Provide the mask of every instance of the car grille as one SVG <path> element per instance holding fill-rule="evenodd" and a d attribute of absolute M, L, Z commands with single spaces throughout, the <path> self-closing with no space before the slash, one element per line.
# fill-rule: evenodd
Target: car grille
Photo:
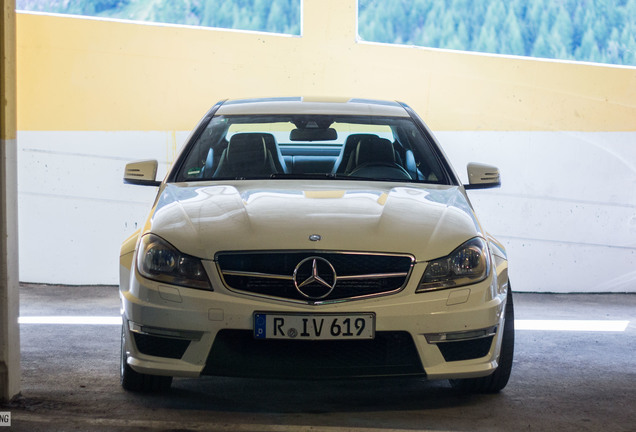
<path fill-rule="evenodd" d="M 415 259 L 409 255 L 368 254 L 344 252 L 339 253 L 307 251 L 300 252 L 218 253 L 216 259 L 218 268 L 225 284 L 229 289 L 256 295 L 313 303 L 320 303 L 360 298 L 397 292 L 406 285 Z M 307 283 L 299 289 L 297 287 L 312 278 L 312 274 L 320 278 L 323 283 L 315 282 Z M 316 269 L 312 272 L 312 263 Z"/>
<path fill-rule="evenodd" d="M 342 341 L 262 340 L 255 339 L 252 331 L 227 329 L 218 332 L 208 357 L 206 365 L 202 373 L 206 375 L 281 378 L 296 378 L 300 379 L 410 375 L 425 375 L 412 338 L 408 332 L 377 332 L 373 340 Z"/>

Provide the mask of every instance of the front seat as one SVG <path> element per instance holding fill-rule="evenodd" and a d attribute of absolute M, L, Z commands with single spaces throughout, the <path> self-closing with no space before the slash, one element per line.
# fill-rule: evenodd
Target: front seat
<path fill-rule="evenodd" d="M 288 169 L 280 149 L 273 134 L 267 133 L 262 134 L 267 151 L 269 152 L 275 167 L 278 173 L 288 173 Z"/>
<path fill-rule="evenodd" d="M 352 134 L 348 136 L 345 143 L 342 148 L 338 158 L 335 163 L 331 174 L 343 174 L 351 170 L 355 164 L 355 152 L 357 147 L 360 142 L 372 140 L 379 138 L 376 134 L 367 134 L 360 133 L 356 134 Z"/>
<path fill-rule="evenodd" d="M 231 137 L 227 147 L 222 154 L 218 167 L 214 174 L 214 178 L 244 178 L 267 177 L 278 172 L 273 162 L 271 153 L 267 150 L 263 134 L 257 133 L 237 133 Z"/>
<path fill-rule="evenodd" d="M 396 162 L 394 148 L 390 141 L 387 139 L 377 137 L 373 139 L 361 141 L 358 145 L 354 154 L 355 162 L 354 167 L 346 174 L 353 176 L 382 179 L 411 180 L 411 176 L 401 165 Z"/>

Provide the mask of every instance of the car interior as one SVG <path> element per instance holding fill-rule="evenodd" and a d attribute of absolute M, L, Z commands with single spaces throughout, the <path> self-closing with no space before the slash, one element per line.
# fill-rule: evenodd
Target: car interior
<path fill-rule="evenodd" d="M 302 123 L 303 128 L 296 127 L 286 131 L 279 124 L 241 123 L 231 124 L 212 121 L 190 148 L 179 170 L 176 181 L 191 181 L 266 178 L 295 178 L 310 176 L 327 178 L 440 183 L 444 180 L 443 170 L 437 162 L 434 152 L 416 147 L 408 133 L 386 125 L 376 127 L 377 132 L 358 132 L 354 129 L 369 129 L 369 125 L 349 124 L 340 130 L 309 122 Z M 260 128 L 269 132 L 254 131 Z"/>

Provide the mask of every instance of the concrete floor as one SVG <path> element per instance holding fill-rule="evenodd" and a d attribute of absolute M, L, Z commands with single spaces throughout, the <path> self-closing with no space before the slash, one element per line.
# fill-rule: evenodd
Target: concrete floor
<path fill-rule="evenodd" d="M 636 431 L 636 295 L 556 295 L 515 293 L 516 320 L 630 320 L 625 331 L 596 332 L 592 331 L 517 330 L 515 363 L 508 387 L 500 395 L 459 395 L 446 383 L 407 379 L 386 379 L 312 382 L 238 379 L 207 377 L 200 379 L 175 379 L 172 390 L 164 395 L 133 394 L 123 391 L 119 385 L 118 366 L 120 328 L 116 325 L 21 324 L 22 396 L 0 409 L 12 413 L 12 430 L 21 431 L 310 431 L 342 431 L 387 432 L 393 430 L 474 431 Z M 120 313 L 116 287 L 67 287 L 26 285 L 21 288 L 21 317 L 81 315 L 116 316 Z"/>

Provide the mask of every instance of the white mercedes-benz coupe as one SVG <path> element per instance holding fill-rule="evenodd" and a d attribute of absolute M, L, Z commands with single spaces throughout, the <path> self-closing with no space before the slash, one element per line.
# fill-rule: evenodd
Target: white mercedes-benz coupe
<path fill-rule="evenodd" d="M 475 214 L 465 190 L 500 186 L 499 169 L 474 162 L 467 166 L 469 183 L 463 186 L 427 125 L 404 103 L 359 99 L 268 98 L 217 102 L 196 126 L 164 180 L 156 181 L 157 161 L 141 161 L 126 165 L 125 182 L 158 187 L 157 197 L 141 229 L 123 243 L 120 256 L 120 291 L 123 321 L 121 344 L 121 384 L 125 390 L 150 391 L 170 388 L 172 377 L 197 377 L 203 375 L 308 379 L 389 376 L 409 376 L 448 380 L 457 388 L 471 392 L 497 392 L 506 386 L 514 359 L 514 315 L 505 248 L 485 231 Z"/>

